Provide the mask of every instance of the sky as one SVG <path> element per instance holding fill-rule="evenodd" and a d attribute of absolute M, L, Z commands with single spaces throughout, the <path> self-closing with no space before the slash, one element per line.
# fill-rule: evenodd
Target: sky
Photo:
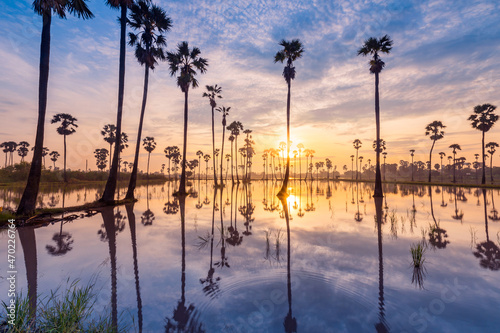
<path fill-rule="evenodd" d="M 220 85 L 223 90 L 219 106 L 231 107 L 228 124 L 235 120 L 241 121 L 245 129 L 251 129 L 257 154 L 254 165 L 261 169 L 263 149 L 278 148 L 280 141 L 286 141 L 286 83 L 282 76 L 283 64 L 273 62 L 280 40 L 300 39 L 304 46 L 303 57 L 295 61 L 296 77 L 292 82 L 291 103 L 291 131 L 292 151 L 299 142 L 316 151 L 315 160 L 330 158 L 339 170 L 350 163 L 350 155 L 356 153 L 351 143 L 358 138 L 364 143 L 358 154 L 374 161 L 375 153 L 371 147 L 375 136 L 374 95 L 374 76 L 368 71 L 368 59 L 356 54 L 366 38 L 388 35 L 395 41 L 391 53 L 381 56 L 386 65 L 380 76 L 381 137 L 387 142 L 387 163 L 410 159 L 409 150 L 416 149 L 415 160 L 427 161 L 432 142 L 425 134 L 425 126 L 438 119 L 446 125 L 444 138 L 435 144 L 432 164 L 438 163 L 440 151 L 450 155 L 449 145 L 457 143 L 463 148 L 460 154 L 470 162 L 481 152 L 481 132 L 473 129 L 467 119 L 475 105 L 488 103 L 499 106 L 500 76 L 500 4 L 493 0 L 443 0 L 369 1 L 365 0 L 315 1 L 255 0 L 242 1 L 171 0 L 153 2 L 164 8 L 174 27 L 166 34 L 168 51 L 173 51 L 182 40 L 201 49 L 201 54 L 209 63 L 207 73 L 198 75 L 200 87 L 189 91 L 188 159 L 194 158 L 197 150 L 211 154 L 211 110 L 208 100 L 202 97 L 206 85 Z M 96 169 L 93 153 L 96 148 L 110 148 L 100 133 L 104 125 L 116 122 L 118 80 L 119 12 L 106 6 L 104 0 L 92 0 L 87 2 L 96 17 L 91 20 L 81 20 L 71 16 L 66 19 L 54 18 L 52 22 L 49 87 L 44 147 L 63 153 L 63 140 L 50 120 L 56 113 L 69 113 L 79 120 L 77 132 L 68 137 L 68 168 L 84 170 L 86 160 L 91 169 Z M 37 119 L 39 54 L 42 22 L 32 9 L 31 0 L 5 1 L 0 2 L 0 114 L 0 142 L 13 140 L 34 143 Z M 162 150 L 167 146 L 182 144 L 183 95 L 170 75 L 167 63 L 160 63 L 151 75 L 143 132 L 143 136 L 153 136 L 158 144 L 151 158 L 151 171 L 158 171 L 163 163 L 168 163 Z M 142 98 L 144 70 L 135 58 L 131 47 L 127 47 L 126 78 L 123 129 L 129 136 L 129 147 L 123 152 L 123 159 L 132 163 Z M 499 141 L 500 123 L 486 133 L 486 142 Z M 222 128 L 220 115 L 216 114 L 216 145 L 220 145 Z M 141 148 L 140 169 L 146 169 L 147 153 Z"/>

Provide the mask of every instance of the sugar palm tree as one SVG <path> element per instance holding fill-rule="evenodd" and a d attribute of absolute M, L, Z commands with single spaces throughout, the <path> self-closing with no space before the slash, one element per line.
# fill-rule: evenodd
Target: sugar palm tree
<path fill-rule="evenodd" d="M 452 150 L 453 156 L 453 183 L 457 182 L 456 181 L 456 150 L 461 150 L 461 149 L 460 145 L 456 144 L 453 144 L 449 146 L 453 151 Z"/>
<path fill-rule="evenodd" d="M 171 161 L 174 157 L 179 155 L 180 153 L 179 148 L 176 146 L 168 146 L 164 149 L 165 157 L 167 157 L 169 161 L 168 172 L 169 176 L 168 177 L 169 181 L 171 178 Z"/>
<path fill-rule="evenodd" d="M 150 155 L 153 152 L 156 147 L 156 142 L 154 141 L 154 137 L 148 137 L 150 136 L 143 138 L 143 145 L 144 149 L 148 152 L 147 173 L 148 176 L 149 174 Z"/>
<path fill-rule="evenodd" d="M 493 156 L 496 151 L 496 148 L 499 147 L 498 143 L 494 142 L 490 142 L 485 145 L 485 147 L 488 148 L 488 151 L 487 151 L 490 155 L 490 172 L 491 182 L 493 185 L 493 171 L 492 164 Z M 483 167 L 484 169 L 484 166 Z"/>
<path fill-rule="evenodd" d="M 472 127 L 482 132 L 482 166 L 483 164 L 482 180 L 481 184 L 485 184 L 485 133 L 488 132 L 498 119 L 500 117 L 494 113 L 496 106 L 489 104 L 484 104 L 482 105 L 478 105 L 474 107 L 474 113 L 467 119 L 471 121 Z"/>
<path fill-rule="evenodd" d="M 201 166 L 201 158 L 203 158 L 205 154 L 200 150 L 199 149 L 196 153 L 197 157 L 198 155 L 199 163 L 198 162 L 199 169 L 198 180 L 200 180 L 200 176 L 201 174 L 200 170 Z"/>
<path fill-rule="evenodd" d="M 51 161 L 53 161 L 54 165 L 54 171 L 56 167 L 55 168 L 55 163 L 60 155 L 57 151 L 53 151 L 49 154 L 51 157 Z"/>
<path fill-rule="evenodd" d="M 427 125 L 425 129 L 426 130 L 425 135 L 430 135 L 430 139 L 433 141 L 430 152 L 429 157 L 429 174 L 428 181 L 431 182 L 431 178 L 432 168 L 431 169 L 432 161 L 432 152 L 436 141 L 442 139 L 444 136 L 444 132 L 442 129 L 446 127 L 441 121 L 433 121 L 433 122 Z"/>
<path fill-rule="evenodd" d="M 120 24 L 119 64 L 118 94 L 117 109 L 117 115 L 115 139 L 115 147 L 111 166 L 104 192 L 100 200 L 106 202 L 110 202 L 114 200 L 116 185 L 118 178 L 118 169 L 120 150 L 120 141 L 122 130 L 123 100 L 124 100 L 125 74 L 126 41 L 127 11 L 135 1 L 133 0 L 106 0 L 107 5 L 114 9 L 120 9 L 120 16 L 119 20 Z M 133 164 L 130 162 L 129 167 Z"/>
<path fill-rule="evenodd" d="M 415 150 L 413 149 L 410 150 L 411 160 L 411 172 L 412 176 L 411 180 L 414 181 L 414 156 Z"/>
<path fill-rule="evenodd" d="M 6 141 L 7 142 L 4 142 L 0 144 L 0 148 L 2 148 L 2 150 L 5 154 L 5 167 L 7 167 L 7 163 L 9 150 L 8 144 L 10 144 Z"/>
<path fill-rule="evenodd" d="M 144 1 L 139 1 L 138 3 L 131 6 L 131 11 L 129 25 L 138 33 L 129 33 L 129 45 L 135 46 L 135 55 L 139 63 L 145 67 L 143 96 L 137 138 L 133 169 L 131 175 L 126 198 L 130 199 L 134 198 L 134 192 L 136 185 L 139 154 L 139 149 L 141 141 L 142 130 L 148 92 L 149 70 L 153 70 L 158 63 L 158 61 L 162 61 L 166 59 L 163 49 L 166 45 L 166 40 L 163 34 L 169 31 L 172 25 L 171 20 L 162 8 Z"/>
<path fill-rule="evenodd" d="M 206 163 L 206 175 L 205 177 L 207 182 L 208 178 L 208 163 L 211 158 L 211 155 L 207 154 L 205 155 L 204 156 L 204 160 Z"/>
<path fill-rule="evenodd" d="M 274 61 L 282 63 L 286 61 L 286 65 L 283 71 L 283 76 L 288 85 L 287 102 L 287 162 L 284 180 L 281 189 L 278 194 L 278 196 L 285 197 L 287 196 L 287 190 L 289 178 L 290 158 L 290 110 L 291 88 L 291 82 L 295 77 L 295 67 L 293 66 L 293 62 L 301 57 L 304 51 L 302 43 L 297 39 L 290 41 L 283 40 L 278 44 L 284 48 L 275 54 Z"/>
<path fill-rule="evenodd" d="M 42 153 L 43 163 L 43 168 L 45 168 L 45 156 L 47 156 L 49 152 L 49 149 L 47 147 L 43 147 Z M 34 151 L 35 146 L 34 148 L 33 146 L 31 150 Z M 3 151 L 5 152 L 5 148 Z M 2 147 L 1 144 L 0 147 Z"/>
<path fill-rule="evenodd" d="M 61 18 L 65 18 L 67 13 L 73 14 L 80 18 L 89 19 L 93 17 L 92 12 L 88 8 L 85 0 L 60 0 L 56 1 L 50 0 L 34 0 L 33 4 L 33 8 L 36 13 L 41 16 L 43 24 L 41 38 L 40 57 L 38 118 L 34 152 L 27 183 L 17 210 L 17 214 L 31 214 L 35 209 L 41 175 L 45 117 L 46 112 L 49 70 L 50 46 L 51 33 L 50 32 L 52 16 L 54 13 Z"/>
<path fill-rule="evenodd" d="M 17 150 L 18 152 L 18 154 L 21 158 L 21 162 L 24 162 L 24 157 L 26 157 L 29 151 L 28 147 L 31 145 L 29 143 L 25 141 L 21 141 L 18 146 L 19 146 Z"/>
<path fill-rule="evenodd" d="M 239 178 L 237 166 L 238 166 L 238 158 L 237 160 L 238 152 L 238 148 L 237 139 L 240 133 L 243 129 L 243 126 L 241 122 L 237 121 L 233 121 L 227 128 L 231 132 L 231 136 L 235 137 L 234 138 L 235 145 L 234 152 L 234 156 L 232 151 L 231 155 L 236 159 L 236 173 L 237 183 L 239 183 Z M 234 179 L 233 177 L 233 181 L 234 183 Z"/>
<path fill-rule="evenodd" d="M 112 152 L 112 145 L 115 143 L 116 139 L 116 126 L 112 124 L 106 124 L 101 131 L 101 135 L 105 136 L 103 137 L 104 141 L 108 143 L 110 147 L 109 151 Z M 109 162 L 111 168 L 111 153 Z"/>
<path fill-rule="evenodd" d="M 223 179 L 222 175 L 223 165 L 224 147 L 225 139 L 226 119 L 228 115 L 231 108 L 232 107 L 227 107 L 222 106 L 217 108 L 217 111 L 221 113 L 222 115 L 222 129 L 223 129 L 222 133 L 222 137 L 221 158 L 220 165 L 221 185 L 221 189 L 224 185 L 223 184 Z M 226 179 L 227 177 L 227 169 L 226 171 Z M 227 160 L 227 155 L 226 158 Z"/>
<path fill-rule="evenodd" d="M 221 94 L 222 88 L 216 84 L 215 86 L 206 85 L 207 91 L 203 93 L 202 97 L 208 97 L 211 108 L 212 124 L 212 149 L 215 158 L 215 132 L 214 115 L 214 111 L 217 105 L 216 100 L 218 98 L 222 98 Z M 217 179 L 216 164 L 216 159 L 214 158 L 213 160 L 214 178 L 214 182 L 216 188 L 218 185 Z"/>
<path fill-rule="evenodd" d="M 61 113 L 55 115 L 51 121 L 51 123 L 56 123 L 60 122 L 61 124 L 57 129 L 58 134 L 63 135 L 64 139 L 64 166 L 63 177 L 65 182 L 67 182 L 66 169 L 66 155 L 67 157 L 66 150 L 67 152 L 66 136 L 72 134 L 76 132 L 76 127 L 79 127 L 75 122 L 78 120 L 69 114 Z"/>
<path fill-rule="evenodd" d="M 297 146 L 298 150 L 299 162 L 299 178 L 301 181 L 301 155 L 303 148 L 304 150 L 304 145 L 301 143 L 300 142 Z"/>
<path fill-rule="evenodd" d="M 358 180 L 358 152 L 361 147 L 362 143 L 359 139 L 355 139 L 353 142 L 353 145 L 356 150 L 356 180 Z"/>
<path fill-rule="evenodd" d="M 440 152 L 439 155 L 440 155 L 441 165 L 440 169 L 441 171 L 441 183 L 443 180 L 443 160 L 444 156 L 445 156 L 447 155 L 443 152 Z"/>
<path fill-rule="evenodd" d="M 375 109 L 376 131 L 376 137 L 378 146 L 380 142 L 380 117 L 379 94 L 379 75 L 386 64 L 379 58 L 379 53 L 384 53 L 388 54 L 392 48 L 393 42 L 387 34 L 379 39 L 371 37 L 366 40 L 363 45 L 358 51 L 358 55 L 367 56 L 371 54 L 372 58 L 369 63 L 370 67 L 370 73 L 375 74 Z M 380 149 L 376 148 L 376 175 L 374 197 L 383 197 L 383 194 L 381 182 L 380 161 Z"/>
<path fill-rule="evenodd" d="M 17 143 L 13 141 L 9 141 L 8 143 L 7 141 L 7 148 L 10 156 L 10 160 L 9 162 L 12 167 L 14 164 L 14 153 L 16 150 L 18 145 Z"/>
<path fill-rule="evenodd" d="M 188 115 L 188 95 L 190 87 L 194 88 L 198 87 L 198 81 L 195 77 L 198 71 L 202 74 L 206 72 L 208 65 L 208 61 L 205 59 L 200 57 L 201 52 L 199 48 L 195 47 L 191 49 L 189 47 L 188 42 L 185 41 L 178 44 L 176 52 L 167 52 L 167 59 L 169 63 L 171 76 L 178 74 L 177 79 L 177 84 L 181 89 L 184 94 L 185 99 L 184 108 L 184 122 L 183 145 L 183 151 L 182 160 L 186 160 L 187 145 Z M 186 167 L 183 162 L 182 167 L 181 180 L 178 194 L 182 196 L 186 196 L 185 184 L 186 174 Z"/>

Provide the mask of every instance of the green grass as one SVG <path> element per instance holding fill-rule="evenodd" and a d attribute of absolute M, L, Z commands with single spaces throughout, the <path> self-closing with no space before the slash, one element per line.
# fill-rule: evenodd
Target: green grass
<path fill-rule="evenodd" d="M 417 268 L 422 266 L 424 263 L 425 259 L 424 255 L 427 247 L 425 243 L 423 242 L 418 242 L 420 243 L 413 244 L 410 246 L 410 250 L 412 258 L 412 265 Z"/>
<path fill-rule="evenodd" d="M 52 333 L 73 332 L 126 332 L 128 328 L 122 327 L 113 327 L 110 318 L 110 314 L 102 313 L 97 317 L 94 313 L 94 306 L 97 299 L 97 293 L 94 293 L 95 283 L 91 282 L 87 285 L 83 287 L 78 286 L 79 280 L 70 283 L 67 281 L 68 287 L 60 293 L 59 288 L 52 292 L 47 297 L 39 296 L 40 301 L 38 302 L 36 316 L 33 316 L 28 297 L 24 297 L 20 293 L 15 300 L 15 314 L 14 325 L 8 324 L 7 311 L 7 304 L 3 301 L 4 312 L 0 318 L 0 332 L 4 333 L 31 332 L 43 332 Z"/>

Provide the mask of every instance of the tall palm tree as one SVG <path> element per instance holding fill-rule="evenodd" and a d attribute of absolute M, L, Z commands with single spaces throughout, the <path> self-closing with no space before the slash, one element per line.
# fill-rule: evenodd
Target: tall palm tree
<path fill-rule="evenodd" d="M 149 69 L 153 70 L 158 63 L 158 61 L 162 61 L 166 59 L 163 49 L 166 45 L 166 40 L 163 34 L 169 31 L 172 26 L 171 19 L 168 17 L 163 9 L 153 4 L 141 0 L 138 3 L 131 6 L 131 13 L 128 23 L 138 33 L 129 33 L 129 45 L 135 46 L 135 55 L 139 63 L 145 67 L 143 96 L 137 138 L 133 169 L 130 178 L 129 185 L 126 196 L 127 199 L 133 199 L 136 185 L 139 154 L 144 116 L 147 101 L 149 74 Z"/>
<path fill-rule="evenodd" d="M 274 61 L 282 63 L 286 60 L 286 66 L 285 66 L 282 74 L 288 86 L 287 101 L 287 162 L 284 180 L 281 189 L 277 195 L 281 197 L 286 197 L 289 178 L 290 158 L 290 116 L 291 82 L 295 77 L 295 68 L 292 62 L 302 57 L 304 50 L 302 43 L 297 39 L 290 41 L 283 40 L 278 44 L 284 48 L 275 54 Z"/>
<path fill-rule="evenodd" d="M 2 148 L 2 150 L 5 154 L 5 167 L 7 167 L 7 162 L 9 150 L 8 143 L 7 141 L 5 142 L 4 142 L 0 144 L 0 148 Z"/>
<path fill-rule="evenodd" d="M 297 146 L 298 150 L 299 162 L 299 178 L 301 181 L 301 155 L 303 148 L 304 150 L 304 145 L 301 143 L 300 142 Z"/>
<path fill-rule="evenodd" d="M 217 111 L 221 113 L 222 115 L 222 130 L 223 128 L 222 135 L 222 139 L 221 156 L 220 167 L 221 183 L 220 185 L 221 189 L 224 185 L 223 184 L 223 179 L 222 175 L 223 165 L 224 147 L 225 137 L 226 122 L 226 118 L 228 115 L 231 108 L 232 107 L 227 107 L 222 106 L 217 108 Z M 226 171 L 226 176 L 227 174 L 227 169 Z"/>
<path fill-rule="evenodd" d="M 441 121 L 433 121 L 433 122 L 427 125 L 425 129 L 426 129 L 425 136 L 430 135 L 430 139 L 433 141 L 430 152 L 429 157 L 429 174 L 428 181 L 431 182 L 432 164 L 432 152 L 436 141 L 442 139 L 444 136 L 444 132 L 442 129 L 446 127 Z"/>
<path fill-rule="evenodd" d="M 371 54 L 372 58 L 369 63 L 370 67 L 370 73 L 375 74 L 375 109 L 376 131 L 376 135 L 377 145 L 380 145 L 380 117 L 379 94 L 379 75 L 385 65 L 379 56 L 379 53 L 384 53 L 388 54 L 392 48 L 393 42 L 387 34 L 379 39 L 371 37 L 367 39 L 362 47 L 358 51 L 358 55 L 367 56 Z M 380 161 L 380 150 L 377 146 L 376 152 L 376 175 L 374 197 L 383 197 L 383 194 L 381 182 Z"/>
<path fill-rule="evenodd" d="M 124 100 L 125 72 L 126 42 L 126 28 L 128 20 L 127 17 L 127 10 L 131 7 L 135 0 L 106 0 L 106 4 L 115 9 L 120 9 L 120 16 L 119 20 L 120 24 L 120 34 L 119 57 L 119 69 L 118 90 L 117 113 L 115 140 L 115 147 L 111 166 L 104 192 L 100 200 L 106 202 L 110 202 L 114 200 L 116 185 L 118 178 L 118 169 L 120 150 L 120 141 L 122 130 L 123 100 Z M 133 164 L 130 162 L 129 167 Z"/>
<path fill-rule="evenodd" d="M 76 132 L 76 127 L 79 127 L 75 122 L 78 120 L 69 114 L 64 113 L 60 113 L 55 115 L 51 121 L 51 123 L 56 123 L 61 122 L 61 125 L 57 129 L 58 134 L 63 135 L 64 139 L 64 164 L 63 174 L 64 182 L 67 182 L 66 167 L 66 155 L 67 157 L 66 150 L 67 152 L 66 136 L 72 134 Z"/>
<path fill-rule="evenodd" d="M 106 124 L 101 131 L 101 135 L 105 136 L 104 137 L 104 141 L 108 143 L 110 147 L 109 151 L 112 152 L 112 145 L 115 143 L 116 139 L 116 126 L 112 124 Z M 111 168 L 111 153 L 109 162 Z"/>
<path fill-rule="evenodd" d="M 447 155 L 443 152 L 440 152 L 439 155 L 440 155 L 441 165 L 440 169 L 441 171 L 441 183 L 443 180 L 443 160 L 444 156 L 445 156 Z"/>
<path fill-rule="evenodd" d="M 482 105 L 478 105 L 474 107 L 474 113 L 468 117 L 471 122 L 472 127 L 482 132 L 482 166 L 483 164 L 482 180 L 481 184 L 485 184 L 485 133 L 488 132 L 498 119 L 500 117 L 494 113 L 496 106 L 489 104 L 484 104 Z"/>
<path fill-rule="evenodd" d="M 55 168 L 55 163 L 60 155 L 57 151 L 53 151 L 49 154 L 51 157 L 51 161 L 53 161 L 54 165 L 54 171 L 56 167 Z"/>
<path fill-rule="evenodd" d="M 411 173 L 412 177 L 411 180 L 414 181 L 414 156 L 415 150 L 413 149 L 410 150 L 411 160 Z"/>
<path fill-rule="evenodd" d="M 354 160 L 355 156 L 353 155 L 350 156 L 351 160 L 351 173 L 352 171 L 351 178 L 353 181 L 354 177 Z"/>
<path fill-rule="evenodd" d="M 202 97 L 208 97 L 211 108 L 212 122 L 212 147 L 214 159 L 213 160 L 214 178 L 214 183 L 216 188 L 218 185 L 217 178 L 215 152 L 215 132 L 214 115 L 214 111 L 217 105 L 216 98 L 222 98 L 221 93 L 223 89 L 216 84 L 215 86 L 206 85 L 207 91 L 203 93 Z"/>
<path fill-rule="evenodd" d="M 233 169 L 234 171 L 233 160 L 233 143 L 235 139 L 235 136 L 231 134 L 228 138 L 228 139 L 231 143 L 231 152 L 230 156 L 231 160 L 231 173 L 232 181 L 234 184 L 234 174 Z"/>
<path fill-rule="evenodd" d="M 233 136 L 235 141 L 234 156 L 232 151 L 231 155 L 236 159 L 236 173 L 237 183 L 239 183 L 238 164 L 238 157 L 237 159 L 238 153 L 238 148 L 237 139 L 240 134 L 240 130 L 241 132 L 243 130 L 243 126 L 241 122 L 237 121 L 233 121 L 227 128 L 231 132 L 231 136 Z M 233 178 L 233 183 L 234 181 L 234 176 Z"/>
<path fill-rule="evenodd" d="M 9 162 L 12 167 L 14 164 L 14 153 L 16 150 L 18 145 L 17 143 L 13 141 L 8 141 L 7 144 L 8 151 L 10 155 L 10 162 Z"/>
<path fill-rule="evenodd" d="M 18 155 L 21 157 L 21 162 L 24 162 L 24 157 L 26 157 L 29 151 L 28 147 L 31 145 L 29 143 L 25 141 L 21 141 L 17 150 L 18 151 Z"/>
<path fill-rule="evenodd" d="M 493 171 L 492 164 L 493 156 L 496 151 L 496 148 L 499 147 L 498 143 L 494 142 L 490 142 L 485 145 L 485 147 L 488 148 L 488 151 L 487 151 L 490 155 L 490 172 L 491 182 L 493 185 Z M 484 166 L 483 167 L 484 169 Z"/>
<path fill-rule="evenodd" d="M 169 163 L 168 169 L 169 177 L 169 181 L 171 178 L 171 159 L 180 154 L 179 149 L 177 146 L 167 146 L 164 150 L 164 152 L 167 159 L 168 157 Z"/>
<path fill-rule="evenodd" d="M 150 155 L 153 152 L 156 147 L 156 142 L 154 141 L 154 137 L 150 137 L 148 136 L 143 139 L 143 145 L 144 149 L 148 152 L 147 173 L 148 176 L 149 174 Z"/>
<path fill-rule="evenodd" d="M 206 175 L 205 177 L 207 182 L 208 178 L 208 163 L 211 158 L 211 155 L 207 154 L 205 155 L 204 156 L 204 160 L 206 163 Z"/>
<path fill-rule="evenodd" d="M 203 158 L 205 154 L 200 150 L 199 149 L 196 153 L 197 157 L 198 155 L 199 163 L 198 162 L 199 169 L 198 180 L 200 180 L 200 176 L 201 174 L 200 170 L 201 166 L 201 158 Z"/>
<path fill-rule="evenodd" d="M 449 146 L 453 151 L 452 150 L 453 156 L 453 183 L 457 182 L 456 181 L 456 150 L 461 150 L 461 148 L 459 144 L 453 144 Z"/>
<path fill-rule="evenodd" d="M 358 180 L 358 152 L 361 147 L 362 143 L 359 139 L 355 139 L 353 142 L 353 145 L 356 150 L 356 180 Z"/>
<path fill-rule="evenodd" d="M 39 89 L 38 118 L 34 152 L 27 183 L 17 210 L 17 214 L 31 214 L 35 209 L 41 175 L 45 117 L 46 112 L 49 70 L 50 46 L 50 32 L 52 16 L 54 13 L 61 18 L 65 18 L 67 12 L 75 15 L 80 18 L 89 19 L 94 16 L 87 6 L 86 0 L 60 0 L 56 1 L 50 0 L 34 0 L 33 4 L 33 8 L 36 13 L 41 16 L 43 23 L 41 37 L 39 76 Z"/>
<path fill-rule="evenodd" d="M 183 146 L 183 153 L 182 160 L 186 160 L 187 142 L 188 110 L 188 95 L 190 87 L 194 88 L 198 87 L 198 82 L 196 78 L 197 70 L 202 74 L 206 72 L 208 65 L 208 61 L 205 59 L 200 57 L 201 51 L 198 47 L 189 48 L 188 42 L 185 41 L 178 44 L 176 52 L 167 52 L 167 58 L 169 63 L 171 76 L 178 74 L 177 79 L 177 84 L 181 89 L 184 94 L 185 99 L 184 108 L 184 123 Z M 182 196 L 186 196 L 185 184 L 186 174 L 186 167 L 183 162 L 182 167 L 181 180 L 178 194 Z"/>

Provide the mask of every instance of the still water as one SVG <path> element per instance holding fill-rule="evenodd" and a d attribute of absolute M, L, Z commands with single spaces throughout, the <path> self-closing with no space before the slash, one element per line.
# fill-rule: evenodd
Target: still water
<path fill-rule="evenodd" d="M 288 200 L 282 204 L 275 195 L 282 184 L 255 181 L 250 184 L 230 185 L 214 194 L 213 184 L 202 180 L 193 182 L 185 202 L 171 197 L 176 184 L 153 185 L 138 187 L 136 204 L 104 209 L 92 216 L 81 217 L 37 228 L 30 227 L 18 228 L 17 289 L 24 293 L 46 295 L 70 280 L 79 279 L 83 285 L 95 278 L 98 295 L 96 307 L 102 314 L 105 310 L 119 326 L 128 325 L 131 332 L 474 332 L 498 332 L 500 325 L 500 217 L 494 203 L 500 201 L 498 190 L 397 185 L 386 185 L 384 200 L 373 200 L 373 184 L 341 182 L 292 182 Z M 39 201 L 39 206 L 48 207 L 68 206 L 96 200 L 103 188 L 97 187 L 46 190 Z M 420 242 L 425 247 L 424 262 L 418 270 L 413 267 L 410 247 Z M 0 300 L 6 300 L 8 285 L 6 279 L 7 261 L 0 261 Z M 3 207 L 15 206 L 20 194 L 13 190 L 0 190 Z M 7 247 L 0 246 L 0 257 L 6 258 Z M 1 244 L 7 244 L 6 232 L 0 234 Z"/>

